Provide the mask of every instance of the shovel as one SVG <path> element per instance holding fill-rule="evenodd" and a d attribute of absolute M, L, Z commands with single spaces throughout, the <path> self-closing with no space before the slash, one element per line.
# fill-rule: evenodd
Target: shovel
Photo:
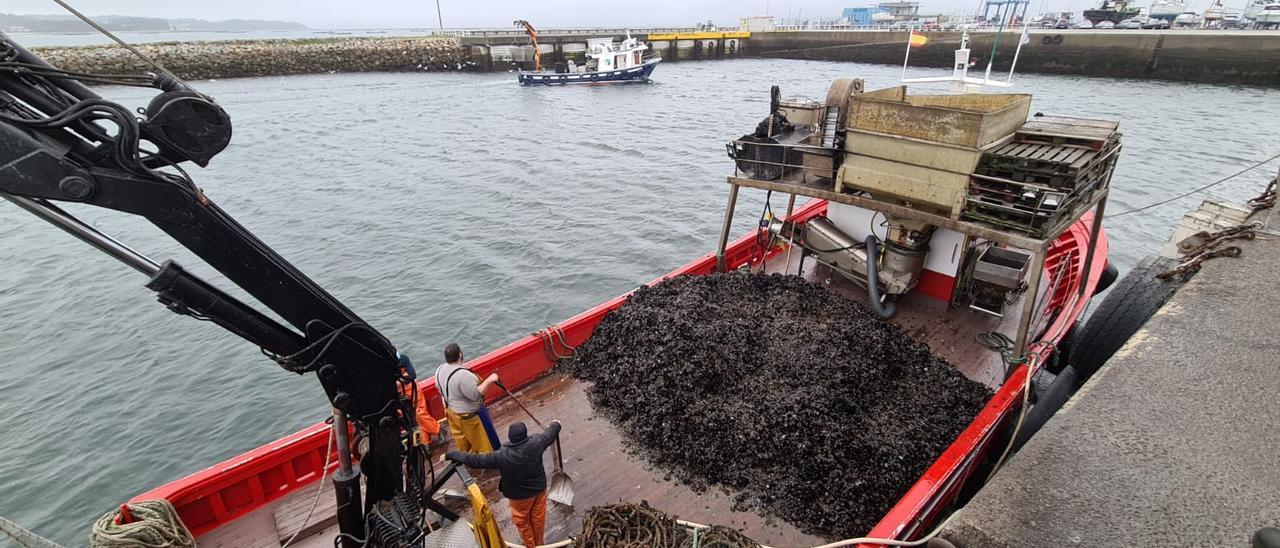
<path fill-rule="evenodd" d="M 564 471 L 559 435 L 557 434 L 555 442 L 556 465 L 549 482 L 548 493 L 548 499 L 552 501 L 569 507 L 573 507 L 574 491 L 573 479 Z M 545 430 L 545 427 L 502 382 L 494 383 L 499 387 L 541 428 Z"/>

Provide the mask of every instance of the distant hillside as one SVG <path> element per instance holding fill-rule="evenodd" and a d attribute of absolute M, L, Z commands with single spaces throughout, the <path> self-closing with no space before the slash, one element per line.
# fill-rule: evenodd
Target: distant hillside
<path fill-rule="evenodd" d="M 221 21 L 209 21 L 194 19 L 179 19 L 169 20 L 158 18 L 130 16 L 105 15 L 93 17 L 95 21 L 112 31 L 159 31 L 182 30 L 213 31 L 292 30 L 304 30 L 308 27 L 298 23 L 283 21 L 233 19 Z M 57 33 L 62 32 L 91 32 L 91 28 L 80 20 L 70 15 L 21 15 L 0 13 L 0 31 Z"/>
<path fill-rule="evenodd" d="M 294 22 L 269 20 L 233 19 L 218 21 L 210 21 L 195 19 L 174 19 L 169 21 L 176 30 L 229 31 L 274 30 L 306 30 L 307 26 Z"/>

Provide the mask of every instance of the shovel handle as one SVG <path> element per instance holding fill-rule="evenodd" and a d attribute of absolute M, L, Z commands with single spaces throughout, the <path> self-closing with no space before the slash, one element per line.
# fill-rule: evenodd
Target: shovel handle
<path fill-rule="evenodd" d="M 541 428 L 545 430 L 545 427 L 524 405 L 505 385 L 499 381 L 494 383 L 503 390 L 533 421 Z M 555 446 L 558 466 L 557 470 L 563 470 L 563 457 L 560 442 L 560 437 L 558 432 L 555 439 Z"/>
<path fill-rule="evenodd" d="M 563 462 L 563 456 L 561 448 L 560 439 L 559 433 L 558 432 L 555 439 L 555 443 L 557 462 L 557 470 L 563 471 L 564 467 Z"/>
<path fill-rule="evenodd" d="M 543 425 L 524 405 L 505 385 L 500 382 L 494 383 L 501 388 L 533 421 L 541 428 L 546 429 Z"/>

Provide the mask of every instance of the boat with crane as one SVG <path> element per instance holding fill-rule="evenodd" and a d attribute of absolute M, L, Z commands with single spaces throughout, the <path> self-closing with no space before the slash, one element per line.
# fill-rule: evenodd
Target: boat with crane
<path fill-rule="evenodd" d="M 644 54 L 649 50 L 648 46 L 629 34 L 619 43 L 611 38 L 594 38 L 589 40 L 585 64 L 580 66 L 571 61 L 559 63 L 550 71 L 543 69 L 537 31 L 528 21 L 518 20 L 514 23 L 525 30 L 533 46 L 534 71 L 519 70 L 518 82 L 525 86 L 536 85 L 602 84 L 630 82 L 647 82 L 662 58 Z"/>

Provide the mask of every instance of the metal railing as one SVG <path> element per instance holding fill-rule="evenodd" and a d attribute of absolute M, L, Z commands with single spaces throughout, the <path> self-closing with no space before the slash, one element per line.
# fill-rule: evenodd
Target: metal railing
<path fill-rule="evenodd" d="M 554 28 L 542 29 L 538 31 L 539 36 L 584 36 L 607 35 L 624 35 L 628 33 L 635 35 L 697 32 L 697 27 L 659 27 L 603 28 L 572 27 L 568 28 Z M 442 35 L 458 37 L 522 37 L 527 36 L 526 31 L 519 29 L 469 28 L 433 30 L 428 34 Z"/>
<path fill-rule="evenodd" d="M 835 32 L 856 31 L 903 32 L 909 29 L 919 32 L 997 32 L 1001 31 L 1001 26 L 993 25 L 967 23 L 955 25 L 942 24 L 925 27 L 919 25 L 909 26 L 902 23 L 890 23 L 881 25 L 794 25 L 776 26 L 760 32 Z M 1023 25 L 1007 25 L 1003 27 L 1003 32 L 1020 32 Z M 1035 25 L 1025 25 L 1031 30 L 1053 30 L 1053 29 Z"/>

